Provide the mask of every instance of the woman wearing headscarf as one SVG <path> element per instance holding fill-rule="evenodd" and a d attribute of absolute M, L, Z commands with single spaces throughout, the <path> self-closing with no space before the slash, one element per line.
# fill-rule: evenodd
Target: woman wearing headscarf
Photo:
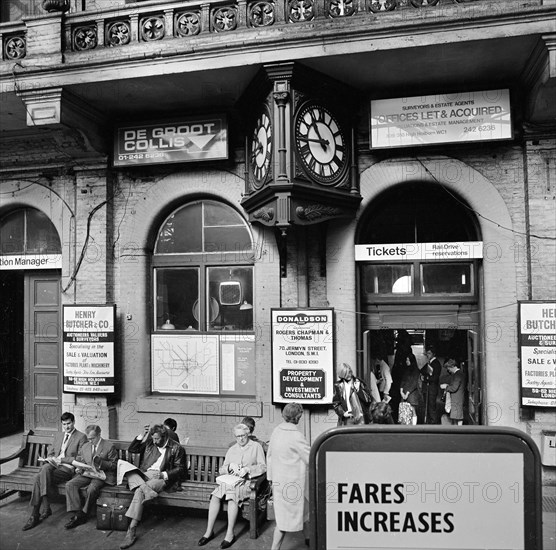
<path fill-rule="evenodd" d="M 338 426 L 343 425 L 354 425 L 364 423 L 369 423 L 369 408 L 372 402 L 367 386 L 362 380 L 354 376 L 350 364 L 342 363 L 338 369 L 338 380 L 334 385 L 333 407 L 338 417 Z"/>
<path fill-rule="evenodd" d="M 276 526 L 274 532 L 271 550 L 279 550 L 286 532 L 306 531 L 306 524 L 309 515 L 308 500 L 309 496 L 308 487 L 307 469 L 309 458 L 310 447 L 304 436 L 296 429 L 303 412 L 302 406 L 297 403 L 289 403 L 283 409 L 282 416 L 284 421 L 275 428 L 271 436 L 267 457 L 267 478 L 272 481 Z M 306 533 L 306 544 L 309 539 Z"/>
<path fill-rule="evenodd" d="M 415 355 L 409 352 L 405 359 L 405 366 L 402 371 L 400 393 L 402 400 L 399 406 L 400 411 L 404 402 L 409 403 L 413 409 L 417 424 L 422 424 L 424 419 L 423 416 L 423 398 L 420 386 L 420 373 Z M 398 414 L 401 423 L 401 416 L 403 415 Z"/>

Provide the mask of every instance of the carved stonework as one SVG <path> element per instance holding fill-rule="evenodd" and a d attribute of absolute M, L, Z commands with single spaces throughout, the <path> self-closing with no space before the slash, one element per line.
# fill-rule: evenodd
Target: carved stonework
<path fill-rule="evenodd" d="M 199 34 L 201 30 L 201 21 L 200 12 L 194 11 L 187 11 L 189 12 L 180 13 L 175 16 L 175 35 L 181 37 L 187 37 Z"/>
<path fill-rule="evenodd" d="M 421 7 L 434 6 L 440 1 L 438 0 L 410 0 L 412 5 L 419 8 Z"/>
<path fill-rule="evenodd" d="M 354 14 L 356 10 L 353 0 L 330 0 L 329 7 L 329 15 L 334 18 L 350 16 Z"/>
<path fill-rule="evenodd" d="M 73 34 L 73 49 L 76 51 L 82 51 L 89 50 L 93 49 L 97 47 L 97 30 L 96 26 L 88 25 L 89 26 L 78 27 L 74 29 Z"/>
<path fill-rule="evenodd" d="M 253 218 L 254 218 L 258 220 L 262 220 L 268 222 L 272 221 L 274 217 L 274 208 L 268 207 L 264 207 L 257 210 L 252 214 Z"/>
<path fill-rule="evenodd" d="M 5 40 L 4 49 L 4 54 L 6 59 L 11 60 L 21 59 L 25 57 L 26 53 L 26 42 L 25 37 L 21 35 L 22 36 L 11 36 Z"/>
<path fill-rule="evenodd" d="M 288 16 L 289 22 L 293 23 L 309 21 L 313 19 L 315 15 L 314 4 L 314 0 L 288 0 Z"/>
<path fill-rule="evenodd" d="M 140 29 L 141 39 L 144 41 L 155 41 L 160 40 L 164 37 L 165 29 L 164 16 L 160 15 L 156 16 L 153 16 L 142 19 L 140 25 Z"/>
<path fill-rule="evenodd" d="M 70 8 L 70 0 L 43 0 L 41 5 L 44 10 L 50 13 L 55 12 L 67 12 Z"/>
<path fill-rule="evenodd" d="M 379 12 L 390 11 L 395 9 L 397 4 L 396 0 L 370 0 L 369 7 L 370 11 L 377 13 Z"/>
<path fill-rule="evenodd" d="M 106 32 L 106 39 L 107 45 L 112 46 L 118 46 L 125 45 L 129 43 L 131 39 L 131 30 L 129 22 L 125 21 L 117 21 L 108 25 Z"/>
<path fill-rule="evenodd" d="M 224 32 L 234 30 L 237 28 L 237 10 L 233 7 L 222 7 L 215 10 L 212 15 L 212 21 L 213 29 L 217 32 Z"/>
<path fill-rule="evenodd" d="M 275 7 L 273 3 L 268 1 L 253 2 L 249 6 L 249 22 L 252 27 L 259 27 L 270 26 L 274 24 L 275 20 Z"/>
<path fill-rule="evenodd" d="M 303 220 L 312 221 L 325 217 L 332 217 L 340 215 L 342 213 L 341 209 L 333 207 L 320 204 L 314 204 L 303 207 L 299 205 L 296 209 L 296 214 L 299 219 Z"/>

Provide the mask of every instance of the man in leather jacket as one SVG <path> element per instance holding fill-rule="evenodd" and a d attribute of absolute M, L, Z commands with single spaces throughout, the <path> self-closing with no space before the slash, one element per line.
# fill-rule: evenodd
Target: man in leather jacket
<path fill-rule="evenodd" d="M 140 469 L 143 475 L 131 472 L 127 473 L 128 483 L 131 488 L 136 487 L 133 499 L 126 514 L 131 520 L 124 542 L 120 545 L 121 549 L 130 548 L 136 541 L 136 527 L 142 516 L 144 502 L 156 498 L 162 490 L 171 490 L 185 477 L 186 469 L 186 458 L 184 448 L 168 436 L 167 428 L 162 425 L 145 426 L 144 433 L 138 435 L 128 448 L 128 452 L 140 454 Z"/>

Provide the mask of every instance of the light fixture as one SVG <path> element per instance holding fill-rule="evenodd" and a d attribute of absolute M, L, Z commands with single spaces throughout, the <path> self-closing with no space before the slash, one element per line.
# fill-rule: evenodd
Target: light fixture
<path fill-rule="evenodd" d="M 245 300 L 242 303 L 239 308 L 241 310 L 252 310 L 253 308 L 252 304 L 251 304 Z"/>
<path fill-rule="evenodd" d="M 227 281 L 220 282 L 219 287 L 219 299 L 220 305 L 229 306 L 242 304 L 242 291 L 241 282 L 232 280 L 232 268 L 229 271 L 229 280 Z"/>
<path fill-rule="evenodd" d="M 171 323 L 169 316 L 161 327 L 162 330 L 175 330 L 175 325 Z"/>

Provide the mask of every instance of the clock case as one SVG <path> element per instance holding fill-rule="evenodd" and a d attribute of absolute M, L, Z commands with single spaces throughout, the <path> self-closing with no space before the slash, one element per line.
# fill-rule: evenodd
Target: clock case
<path fill-rule="evenodd" d="M 318 224 L 335 218 L 353 218 L 361 201 L 359 186 L 355 142 L 356 118 L 359 110 L 360 98 L 357 92 L 341 83 L 298 63 L 289 62 L 263 66 L 243 95 L 238 106 L 242 118 L 245 137 L 245 193 L 241 204 L 249 216 L 250 222 L 276 227 L 284 233 L 293 226 Z M 318 181 L 305 166 L 297 151 L 295 135 L 296 118 L 302 109 L 309 103 L 322 106 L 331 113 L 341 126 L 345 142 L 346 166 L 333 178 L 326 182 Z M 263 182 L 258 182 L 254 176 L 251 162 L 253 134 L 258 117 L 264 109 L 268 110 L 272 127 L 272 146 L 270 168 Z"/>

